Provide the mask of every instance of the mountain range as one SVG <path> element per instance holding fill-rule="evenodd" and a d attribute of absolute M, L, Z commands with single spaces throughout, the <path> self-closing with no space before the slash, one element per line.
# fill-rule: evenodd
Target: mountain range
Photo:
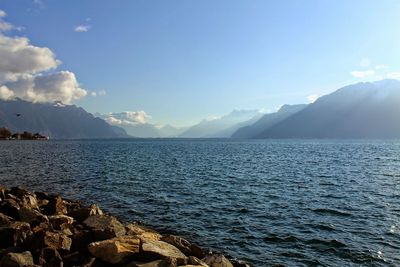
<path fill-rule="evenodd" d="M 250 125 L 258 120 L 262 115 L 258 110 L 235 110 L 227 115 L 218 118 L 210 119 L 206 119 L 191 127 L 178 136 L 184 138 L 225 138 L 229 137 L 238 129 L 244 126 Z"/>
<path fill-rule="evenodd" d="M 147 122 L 145 119 L 145 113 L 137 112 L 120 112 L 118 113 L 110 113 L 106 114 L 94 113 L 95 116 L 104 120 L 111 125 L 117 127 L 123 128 L 126 132 L 126 133 L 132 137 L 141 138 L 157 138 L 176 137 L 188 128 L 186 127 L 175 127 L 169 124 L 162 126 Z"/>
<path fill-rule="evenodd" d="M 124 129 L 112 127 L 103 120 L 95 117 L 81 108 L 74 105 L 65 105 L 59 102 L 51 103 L 33 103 L 18 99 L 13 100 L 0 100 L 0 127 L 5 127 L 9 129 L 13 132 L 22 132 L 26 131 L 34 133 L 39 133 L 48 136 L 53 139 L 70 139 L 93 138 L 115 138 L 128 137 Z"/>
<path fill-rule="evenodd" d="M 230 113 L 221 117 L 210 119 L 205 119 L 194 125 L 189 127 L 176 127 L 168 124 L 163 126 L 156 125 L 145 121 L 141 118 L 136 117 L 137 113 L 135 112 L 126 112 L 103 114 L 96 113 L 95 116 L 103 119 L 112 125 L 117 125 L 125 130 L 130 136 L 142 138 L 173 138 L 177 137 L 182 138 L 229 138 L 235 131 L 241 127 L 249 125 L 257 121 L 263 114 L 256 110 L 235 110 Z"/>
<path fill-rule="evenodd" d="M 190 127 L 178 128 L 170 125 L 159 126 L 146 122 L 144 112 L 130 113 L 113 113 L 114 118 L 109 115 L 92 114 L 74 105 L 65 105 L 60 102 L 50 103 L 32 103 L 20 99 L 8 100 L 0 100 L 0 127 L 7 127 L 13 132 L 20 132 L 27 131 L 49 136 L 54 139 L 109 138 L 134 137 L 154 137 L 209 138 L 264 139 L 275 138 L 341 138 L 345 139 L 374 138 L 400 138 L 400 81 L 387 79 L 375 82 L 365 82 L 346 86 L 330 94 L 321 97 L 312 104 L 284 105 L 275 113 L 263 114 L 255 110 L 235 110 L 224 116 L 212 119 L 206 119 Z M 128 121 L 129 118 L 134 118 L 138 121 Z"/>
<path fill-rule="evenodd" d="M 250 139 L 258 137 L 262 132 L 287 118 L 303 109 L 308 105 L 304 104 L 300 104 L 298 105 L 283 105 L 277 112 L 273 113 L 266 114 L 252 124 L 242 127 L 238 128 L 231 136 L 233 138 Z"/>
<path fill-rule="evenodd" d="M 232 135 L 235 137 L 256 138 L 326 138 L 349 139 L 377 138 L 379 139 L 396 138 L 400 138 L 400 81 L 388 79 L 383 81 L 358 83 L 344 87 L 328 95 L 322 97 L 291 115 L 284 119 L 280 119 L 262 127 L 256 127 L 258 122 L 250 127 L 250 129 L 241 129 Z M 263 117 L 278 116 L 280 112 Z"/>

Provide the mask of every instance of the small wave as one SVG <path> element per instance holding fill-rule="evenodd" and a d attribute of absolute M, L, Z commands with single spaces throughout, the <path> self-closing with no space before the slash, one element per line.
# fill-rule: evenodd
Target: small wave
<path fill-rule="evenodd" d="M 249 211 L 249 209 L 245 208 L 241 208 L 239 211 L 239 213 L 248 213 Z"/>
<path fill-rule="evenodd" d="M 316 229 L 326 231 L 334 231 L 337 229 L 333 226 L 335 225 L 329 224 L 322 224 L 316 223 L 318 224 L 307 224 L 307 226 L 313 229 Z"/>
<path fill-rule="evenodd" d="M 320 239 L 312 239 L 305 241 L 305 243 L 314 246 L 316 246 L 330 248 L 341 248 L 346 247 L 346 244 L 335 239 L 330 240 Z"/>
<path fill-rule="evenodd" d="M 350 213 L 334 209 L 320 208 L 315 209 L 311 210 L 316 213 L 326 215 L 343 216 L 353 216 Z"/>
<path fill-rule="evenodd" d="M 394 174 L 386 173 L 381 174 L 384 176 L 390 177 L 394 177 L 399 178 L 400 176 L 399 174 Z"/>
<path fill-rule="evenodd" d="M 264 242 L 271 243 L 290 243 L 299 242 L 299 239 L 296 237 L 291 235 L 287 236 L 279 237 L 278 235 L 272 234 L 263 238 Z"/>
<path fill-rule="evenodd" d="M 296 251 L 290 250 L 291 251 L 286 251 L 278 254 L 280 255 L 280 256 L 292 258 L 305 258 L 307 257 L 303 254 Z"/>

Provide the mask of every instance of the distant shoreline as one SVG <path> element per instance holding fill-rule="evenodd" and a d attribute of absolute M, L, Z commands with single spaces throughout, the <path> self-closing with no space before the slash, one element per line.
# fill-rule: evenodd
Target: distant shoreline
<path fill-rule="evenodd" d="M 4 128 L 0 128 L 0 140 L 39 140 L 43 141 L 51 139 L 48 137 L 50 136 L 45 136 L 38 133 L 33 133 L 25 131 L 22 133 L 12 133 L 8 128 L 2 127 Z"/>

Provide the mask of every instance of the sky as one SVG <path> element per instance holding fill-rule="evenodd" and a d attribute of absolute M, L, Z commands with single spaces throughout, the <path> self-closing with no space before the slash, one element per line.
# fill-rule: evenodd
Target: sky
<path fill-rule="evenodd" d="M 306 1 L 284 0 L 201 0 L 122 0 L 114 1 L 92 0 L 69 1 L 47 0 L 0 0 L 0 65 L 0 98 L 20 97 L 28 100 L 42 102 L 59 100 L 81 106 L 90 112 L 104 113 L 129 111 L 140 120 L 157 124 L 190 125 L 208 117 L 225 115 L 235 109 L 257 109 L 271 113 L 284 104 L 308 103 L 320 96 L 352 83 L 390 78 L 400 78 L 400 0 L 310 0 Z"/>

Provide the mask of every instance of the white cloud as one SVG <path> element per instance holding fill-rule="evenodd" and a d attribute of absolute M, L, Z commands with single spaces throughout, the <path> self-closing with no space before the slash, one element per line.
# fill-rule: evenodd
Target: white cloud
<path fill-rule="evenodd" d="M 12 91 L 5 86 L 0 86 L 0 99 L 5 100 L 11 99 L 14 95 L 13 91 Z"/>
<path fill-rule="evenodd" d="M 146 121 L 152 117 L 145 112 L 146 111 L 128 111 L 126 112 L 114 113 L 110 113 L 102 116 L 102 118 L 108 122 L 109 124 L 116 125 L 131 125 L 144 124 L 148 122 Z"/>
<path fill-rule="evenodd" d="M 105 121 L 111 125 L 122 125 L 123 123 L 123 121 L 119 119 L 117 119 L 109 115 L 105 115 L 103 118 Z"/>
<path fill-rule="evenodd" d="M 0 9 L 0 32 L 6 32 L 12 30 L 16 30 L 20 31 L 23 30 L 23 27 L 17 27 L 14 25 L 8 22 L 4 21 L 4 19 L 3 18 L 7 16 L 6 12 Z"/>
<path fill-rule="evenodd" d="M 394 79 L 400 79 L 400 72 L 392 72 L 387 74 L 387 78 Z"/>
<path fill-rule="evenodd" d="M 307 96 L 307 101 L 308 99 L 309 103 L 314 103 L 319 97 L 319 95 L 315 94 Z"/>
<path fill-rule="evenodd" d="M 15 82 L 11 82 L 6 84 L 9 89 L 13 91 L 14 97 L 18 97 L 33 102 L 49 102 L 60 101 L 64 103 L 70 103 L 87 95 L 87 92 L 79 86 L 79 85 L 73 72 L 67 71 L 54 72 L 56 73 L 32 75 L 28 74 L 21 77 Z"/>
<path fill-rule="evenodd" d="M 375 75 L 375 71 L 373 70 L 366 70 L 364 71 L 353 71 L 350 73 L 353 77 L 360 78 L 364 78 Z"/>
<path fill-rule="evenodd" d="M 11 30 L 15 28 L 15 26 L 7 22 L 1 21 L 0 22 L 0 32 L 3 32 Z"/>
<path fill-rule="evenodd" d="M 76 32 L 86 32 L 90 30 L 91 26 L 89 25 L 79 25 L 75 27 L 74 30 Z"/>
<path fill-rule="evenodd" d="M 380 65 L 375 66 L 376 71 L 377 70 L 385 69 L 388 67 L 386 65 L 382 64 Z"/>
<path fill-rule="evenodd" d="M 222 118 L 222 116 L 212 115 L 209 116 L 204 120 L 208 121 L 212 121 L 217 120 Z"/>
<path fill-rule="evenodd" d="M 274 112 L 269 108 L 263 107 L 258 110 L 260 112 L 258 113 L 263 113 L 264 114 Z"/>
<path fill-rule="evenodd" d="M 37 102 L 48 102 L 61 101 L 67 104 L 73 101 L 81 98 L 87 95 L 87 92 L 81 88 L 73 72 L 67 71 L 52 71 L 62 63 L 56 58 L 54 53 L 48 47 L 38 47 L 30 44 L 29 39 L 24 37 L 19 37 L 7 36 L 1 33 L 2 30 L 6 30 L 4 22 L 1 18 L 7 15 L 5 12 L 0 10 L 0 98 L 4 99 L 8 99 L 17 97 L 28 101 Z M 11 24 L 8 28 L 19 29 Z"/>
<path fill-rule="evenodd" d="M 61 62 L 55 58 L 54 53 L 49 49 L 45 47 L 40 47 L 32 46 L 27 38 L 15 37 L 8 37 L 0 34 L 0 58 L 3 60 L 0 60 L 0 83 L 10 80 L 16 80 L 20 76 L 26 74 L 35 74 L 44 71 L 50 70 L 57 67 Z"/>
<path fill-rule="evenodd" d="M 43 5 L 43 1 L 41 0 L 33 0 L 33 3 L 37 5 L 42 6 Z"/>
<path fill-rule="evenodd" d="M 104 96 L 106 95 L 106 91 L 104 90 L 99 90 L 101 91 L 96 91 L 98 92 L 94 91 L 90 92 L 90 96 L 94 97 L 99 96 Z"/>
<path fill-rule="evenodd" d="M 370 66 L 371 64 L 371 60 L 368 58 L 365 58 L 361 59 L 361 60 L 359 64 L 360 66 L 365 68 Z"/>

